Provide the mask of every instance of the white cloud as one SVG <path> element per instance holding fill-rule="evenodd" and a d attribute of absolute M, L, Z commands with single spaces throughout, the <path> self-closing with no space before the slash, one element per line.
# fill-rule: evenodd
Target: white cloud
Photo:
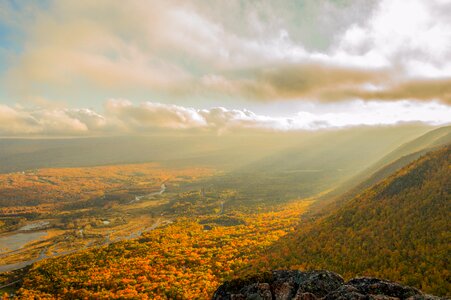
<path fill-rule="evenodd" d="M 422 122 L 434 125 L 447 124 L 451 122 L 451 108 L 443 104 L 406 101 L 390 102 L 368 102 L 356 101 L 349 103 L 345 111 L 330 110 L 322 113 L 316 113 L 305 111 L 301 111 L 287 117 L 274 117 L 258 114 L 245 109 L 228 109 L 221 107 L 202 109 L 148 102 L 135 105 L 127 100 L 110 100 L 105 103 L 105 111 L 103 115 L 88 109 L 29 109 L 0 105 L 0 136 L 59 136 L 141 134 L 159 133 L 163 131 L 180 131 L 222 133 L 238 131 L 278 131 L 311 130 L 367 125 L 385 125 L 396 124 L 400 122 Z"/>
<path fill-rule="evenodd" d="M 48 109 L 37 109 L 31 110 L 20 107 L 11 107 L 4 105 L 0 105 L 0 135 L 31 135 L 35 134 L 42 135 L 69 135 L 94 134 L 96 130 L 95 126 L 91 126 L 96 122 L 92 118 L 102 118 L 94 112 L 85 113 L 87 110 Z"/>
<path fill-rule="evenodd" d="M 400 0 L 382 0 L 368 21 L 360 25 L 354 24 L 341 36 L 337 38 L 338 44 L 336 52 L 333 56 L 348 60 L 352 62 L 359 58 L 368 57 L 360 63 L 371 63 L 377 62 L 382 66 L 388 66 L 394 68 L 402 68 L 400 76 L 419 77 L 436 77 L 451 76 L 451 66 L 449 62 L 451 58 L 451 21 L 449 17 L 451 13 L 451 2 L 432 0 L 412 0 L 407 2 Z"/>
<path fill-rule="evenodd" d="M 105 106 L 106 114 L 107 118 L 117 126 L 128 131 L 139 131 L 156 129 L 160 128 L 169 129 L 178 129 L 199 128 L 207 125 L 204 119 L 199 115 L 198 111 L 192 108 L 187 108 L 175 105 L 168 105 L 157 103 L 146 102 L 136 106 L 127 100 L 108 100 Z"/>

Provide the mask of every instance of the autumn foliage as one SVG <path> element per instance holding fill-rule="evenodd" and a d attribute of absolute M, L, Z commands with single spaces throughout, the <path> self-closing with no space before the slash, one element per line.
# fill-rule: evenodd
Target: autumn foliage
<path fill-rule="evenodd" d="M 159 189 L 161 183 L 170 180 L 174 182 L 188 179 L 193 180 L 210 175 L 214 172 L 210 169 L 202 168 L 163 168 L 153 162 L 144 164 L 138 164 L 77 168 L 53 168 L 33 170 L 23 172 L 4 174 L 0 174 L 0 216 L 50 213 L 63 210 L 74 206 L 81 207 L 89 205 L 89 201 L 101 199 L 112 201 L 116 199 L 128 200 L 133 199 L 133 194 L 144 194 L 150 191 Z"/>
<path fill-rule="evenodd" d="M 67 298 L 74 299 L 207 299 L 221 282 L 246 271 L 250 260 L 262 255 L 267 247 L 294 228 L 309 202 L 305 201 L 288 205 L 277 211 L 253 214 L 235 213 L 233 217 L 243 220 L 244 224 L 234 226 L 202 225 L 202 220 L 209 220 L 208 216 L 195 219 L 180 218 L 173 224 L 147 233 L 139 239 L 112 244 L 108 246 L 58 258 L 48 260 L 35 264 L 25 279 L 22 287 L 19 291 L 19 297 L 24 299 L 38 297 L 49 299 Z"/>

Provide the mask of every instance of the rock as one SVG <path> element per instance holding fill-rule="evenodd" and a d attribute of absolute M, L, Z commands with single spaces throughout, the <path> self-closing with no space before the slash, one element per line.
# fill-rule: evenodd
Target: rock
<path fill-rule="evenodd" d="M 298 289 L 299 291 L 312 293 L 318 297 L 323 297 L 331 292 L 336 290 L 344 284 L 343 278 L 339 275 L 335 273 L 328 271 L 308 271 L 310 272 L 305 272 L 306 276 L 299 284 Z"/>
<path fill-rule="evenodd" d="M 297 293 L 293 299 L 294 300 L 317 300 L 318 298 L 313 294 L 308 292 L 304 293 L 305 292 L 299 292 L 301 293 Z"/>
<path fill-rule="evenodd" d="M 251 291 L 251 286 L 256 283 L 262 283 L 267 282 L 272 280 L 273 275 L 268 272 L 250 277 L 243 279 L 237 279 L 232 281 L 226 282 L 219 287 L 215 292 L 213 296 L 213 299 L 221 300 L 236 299 L 236 300 L 241 299 L 248 299 L 246 295 L 242 294 L 241 291 L 247 292 Z"/>
<path fill-rule="evenodd" d="M 299 271 L 292 271 L 288 270 L 284 271 L 276 271 L 272 273 L 272 277 L 273 281 L 271 285 L 273 290 L 274 298 L 278 300 L 291 300 L 295 295 L 298 288 L 299 282 Z"/>
<path fill-rule="evenodd" d="M 444 298 L 442 298 L 426 294 L 422 294 L 424 295 L 416 295 L 408 298 L 407 300 L 440 300 Z"/>
<path fill-rule="evenodd" d="M 359 292 L 363 294 L 382 295 L 399 298 L 400 299 L 406 299 L 412 296 L 418 295 L 422 295 L 421 291 L 415 288 L 411 287 L 403 286 L 399 284 L 392 282 L 375 278 L 367 277 L 360 278 L 356 278 L 351 280 L 346 284 L 356 287 Z"/>
<path fill-rule="evenodd" d="M 243 287 L 240 293 L 246 296 L 246 299 L 253 300 L 272 300 L 272 295 L 270 287 L 271 286 L 267 283 L 255 283 L 248 286 Z"/>
<path fill-rule="evenodd" d="M 213 300 L 227 300 L 231 299 L 238 300 L 247 299 L 264 300 L 268 299 L 283 300 L 390 300 L 439 300 L 444 298 L 423 294 L 420 290 L 408 286 L 404 286 L 394 282 L 368 277 L 355 278 L 345 283 L 342 277 L 335 273 L 324 270 L 314 271 L 282 270 L 278 270 L 270 273 L 264 273 L 243 279 L 238 279 L 226 282 L 217 289 L 213 296 Z"/>
<path fill-rule="evenodd" d="M 342 285 L 342 286 L 326 295 L 323 300 L 363 300 L 368 299 L 368 297 L 358 292 L 357 288 L 353 286 L 349 285 Z"/>
<path fill-rule="evenodd" d="M 275 299 L 282 300 L 291 300 L 295 294 L 296 292 L 296 287 L 293 283 L 287 282 L 283 282 L 281 283 L 273 283 L 273 290 Z"/>

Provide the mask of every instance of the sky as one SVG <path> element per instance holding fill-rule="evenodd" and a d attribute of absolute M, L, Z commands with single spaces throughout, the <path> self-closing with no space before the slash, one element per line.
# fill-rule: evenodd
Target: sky
<path fill-rule="evenodd" d="M 275 131 L 312 130 L 364 125 L 386 125 L 410 122 L 423 122 L 434 126 L 451 123 L 451 0 L 278 0 L 231 0 L 227 1 L 175 0 L 100 0 L 94 1 L 52 0 L 34 1 L 0 0 L 0 136 L 55 136 L 149 133 L 165 130 L 226 132 L 231 129 Z"/>

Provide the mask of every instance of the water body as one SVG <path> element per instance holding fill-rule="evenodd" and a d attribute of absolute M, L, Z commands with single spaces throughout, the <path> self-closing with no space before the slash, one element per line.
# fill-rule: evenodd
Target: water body
<path fill-rule="evenodd" d="M 20 231 L 29 231 L 33 230 L 42 229 L 48 225 L 51 224 L 47 221 L 40 221 L 36 222 L 30 223 L 18 229 Z"/>
<path fill-rule="evenodd" d="M 135 196 L 135 199 L 129 202 L 129 204 L 140 201 L 141 200 L 144 198 L 150 198 L 154 196 L 161 195 L 166 191 L 166 185 L 163 183 L 160 188 L 160 191 L 140 196 Z"/>
<path fill-rule="evenodd" d="M 31 242 L 36 241 L 47 235 L 47 231 L 38 231 L 34 232 L 21 232 L 9 235 L 0 236 L 0 253 L 10 252 L 11 251 L 15 251 L 21 248 L 27 244 Z"/>
<path fill-rule="evenodd" d="M 46 254 L 48 248 L 43 248 L 38 257 L 30 260 L 14 263 L 12 264 L 0 265 L 0 273 L 20 269 L 32 264 L 38 261 L 48 258 L 70 254 L 78 251 L 81 249 L 71 250 L 59 253 L 53 253 L 49 255 Z M 130 234 L 129 236 L 116 238 L 115 240 L 111 240 L 111 232 L 105 237 L 105 241 L 101 245 L 107 245 L 113 242 L 116 242 L 122 240 L 126 240 L 135 238 L 140 237 L 142 233 L 151 231 L 157 228 L 162 224 L 168 224 L 173 223 L 169 220 L 161 221 L 161 219 L 157 219 L 157 221 L 152 225 L 150 227 L 141 229 L 136 232 Z M 35 238 L 36 240 L 46 235 L 46 232 L 32 232 L 30 233 L 17 233 L 8 237 L 15 236 L 16 239 L 18 235 L 24 236 L 22 235 L 27 235 L 39 233 L 43 233 L 40 236 L 36 235 Z M 83 248 L 85 249 L 91 247 L 92 241 Z M 0 244 L 3 248 L 3 242 L 2 238 L 7 238 L 5 237 L 0 237 Z M 162 194 L 165 188 L 162 187 Z M 22 246 L 26 244 L 27 243 L 23 243 Z"/>

